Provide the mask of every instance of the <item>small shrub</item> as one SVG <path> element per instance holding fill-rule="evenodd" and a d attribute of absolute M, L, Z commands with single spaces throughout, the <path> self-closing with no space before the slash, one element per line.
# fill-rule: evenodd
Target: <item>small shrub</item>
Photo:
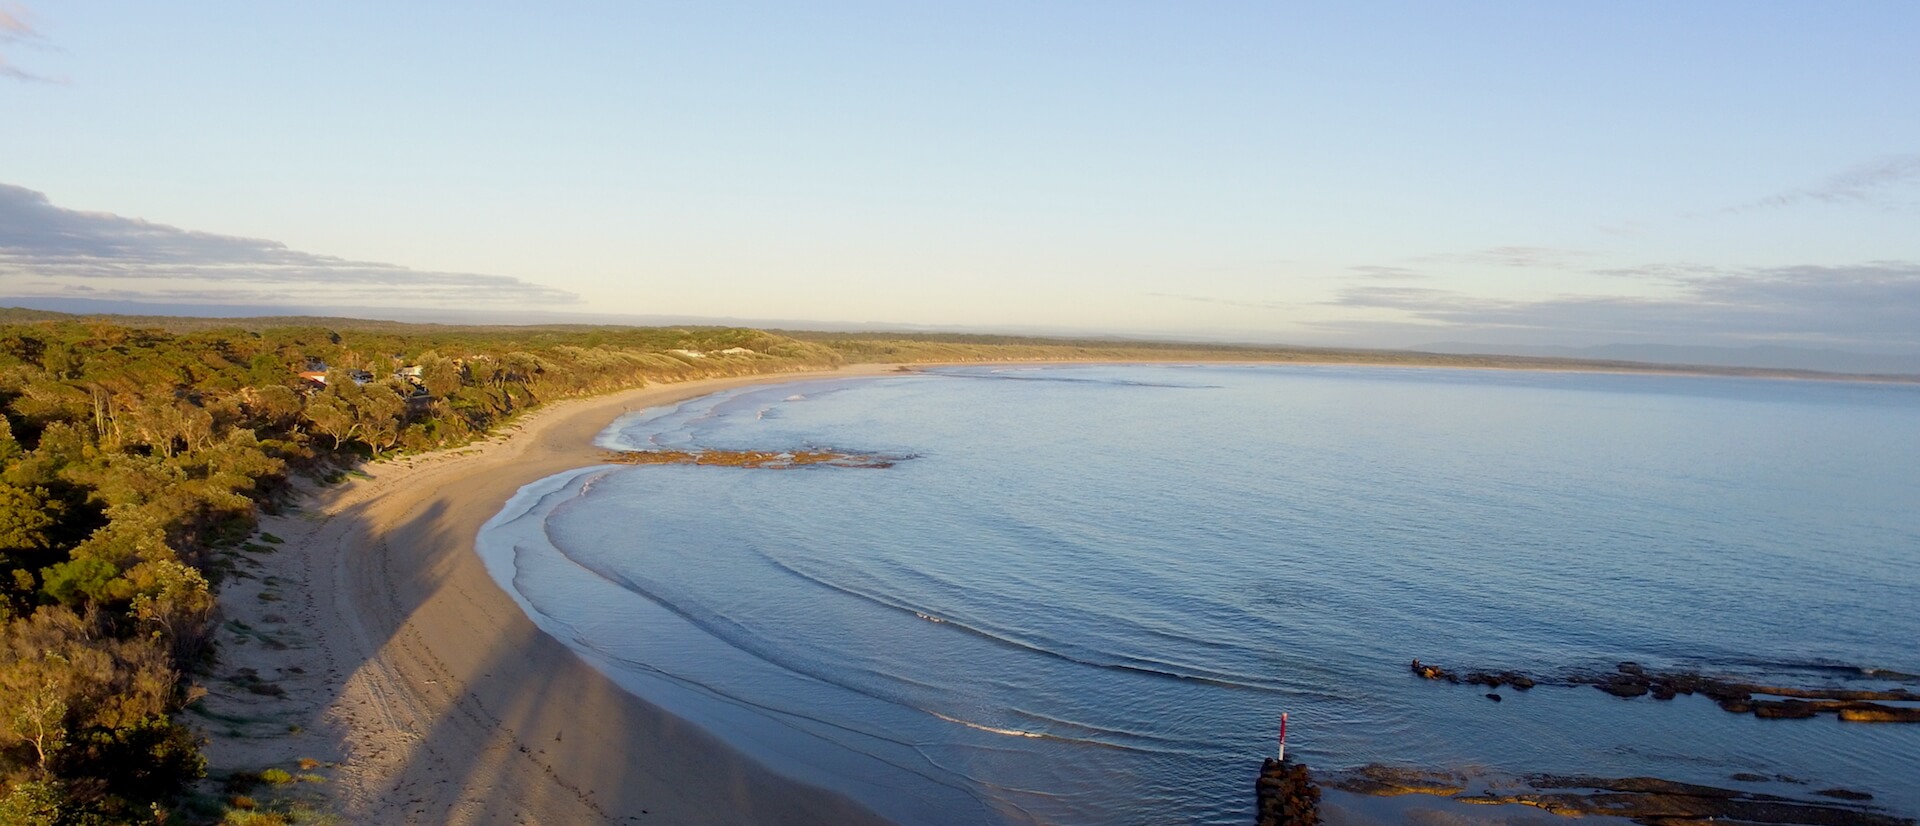
<path fill-rule="evenodd" d="M 336 816 L 299 804 L 294 804 L 287 814 L 288 822 L 294 826 L 339 826 L 340 821 Z"/>
<path fill-rule="evenodd" d="M 66 795 L 64 785 L 57 782 L 25 781 L 11 787 L 6 795 L 0 797 L 0 821 L 15 826 L 54 826 L 59 820 Z"/>
<path fill-rule="evenodd" d="M 247 809 L 237 809 L 228 811 L 221 822 L 222 826 L 289 826 L 289 820 L 284 816 L 276 813 Z"/>
<path fill-rule="evenodd" d="M 282 785 L 293 782 L 293 776 L 288 772 L 282 769 L 276 768 L 269 768 L 260 773 L 261 780 L 267 783 L 275 785 Z"/>

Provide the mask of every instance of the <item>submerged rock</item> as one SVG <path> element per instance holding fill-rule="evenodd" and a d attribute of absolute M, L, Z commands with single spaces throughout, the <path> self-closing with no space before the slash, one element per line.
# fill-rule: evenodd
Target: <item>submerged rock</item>
<path fill-rule="evenodd" d="M 1752 703 L 1752 713 L 1757 717 L 1764 719 L 1805 719 L 1817 716 L 1819 709 L 1818 705 L 1798 700 L 1785 700 L 1783 701 L 1756 701 Z"/>
<path fill-rule="evenodd" d="M 1630 675 L 1613 675 L 1604 681 L 1595 683 L 1594 687 L 1604 692 L 1623 698 L 1631 698 L 1646 695 L 1651 689 L 1650 683 L 1643 677 L 1638 677 Z"/>
<path fill-rule="evenodd" d="M 1912 822 L 1854 802 L 1872 799 L 1870 795 L 1840 788 L 1813 793 L 1835 800 L 1805 800 L 1647 777 L 1611 778 L 1541 774 L 1495 782 L 1470 793 L 1449 773 L 1373 765 L 1331 776 L 1326 784 L 1352 793 L 1378 795 L 1425 793 L 1474 804 L 1525 804 L 1564 816 L 1604 815 L 1626 818 L 1651 826 L 1718 822 L 1815 826 L 1912 826 Z M 1772 779 L 1757 775 L 1743 775 L 1739 779 Z"/>
<path fill-rule="evenodd" d="M 1497 673 L 1481 672 L 1471 672 L 1464 678 L 1464 682 L 1471 684 L 1484 685 L 1491 688 L 1498 688 L 1504 685 L 1508 685 L 1523 691 L 1531 689 L 1537 684 L 1533 679 L 1513 671 L 1505 671 Z"/>
<path fill-rule="evenodd" d="M 1424 794 L 1448 797 L 1460 794 L 1466 787 L 1464 779 L 1449 773 L 1418 769 L 1371 764 L 1357 769 L 1335 774 L 1326 784 L 1344 791 L 1375 796 L 1392 796 L 1408 794 Z"/>
<path fill-rule="evenodd" d="M 1621 662 L 1611 672 L 1577 674 L 1555 681 L 1540 681 L 1515 671 L 1457 673 L 1416 659 L 1411 662 L 1411 671 L 1424 679 L 1497 688 L 1506 686 L 1525 691 L 1539 684 L 1568 686 L 1587 685 L 1614 696 L 1630 699 L 1650 695 L 1657 700 L 1671 700 L 1680 695 L 1701 695 L 1729 713 L 1750 714 L 1763 719 L 1805 719 L 1829 712 L 1845 722 L 1920 723 L 1920 705 L 1887 705 L 1877 701 L 1920 703 L 1920 693 L 1905 688 L 1875 689 L 1777 686 L 1763 685 L 1705 676 L 1694 672 L 1652 672 L 1635 662 Z M 1883 679 L 1886 673 L 1863 669 L 1860 673 Z"/>

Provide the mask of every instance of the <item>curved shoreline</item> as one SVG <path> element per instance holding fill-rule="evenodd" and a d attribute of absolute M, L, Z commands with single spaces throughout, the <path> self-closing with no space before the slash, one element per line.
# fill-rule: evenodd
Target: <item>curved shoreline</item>
<path fill-rule="evenodd" d="M 289 587 L 290 604 L 243 599 L 267 586 L 243 583 L 221 602 L 244 629 L 261 623 L 246 617 L 271 608 L 294 613 L 282 650 L 229 643 L 221 667 L 250 667 L 285 689 L 285 694 L 256 700 L 231 695 L 210 697 L 221 713 L 277 714 L 296 722 L 283 733 L 217 738 L 207 750 L 216 768 L 243 768 L 308 756 L 332 758 L 331 807 L 355 823 L 553 824 L 637 822 L 706 823 L 878 824 L 887 822 L 846 796 L 793 781 L 623 689 L 539 629 L 489 575 L 474 547 L 478 531 L 524 484 L 603 461 L 592 438 L 622 413 L 752 384 L 883 374 L 889 365 L 860 365 L 838 370 L 733 377 L 647 387 L 544 407 L 510 426 L 508 434 L 465 448 L 367 466 L 364 479 L 309 492 L 295 512 L 262 518 L 262 530 L 286 539 L 278 552 L 258 560 L 257 581 Z"/>
<path fill-rule="evenodd" d="M 642 822 L 660 814 L 666 823 L 881 823 L 887 821 L 847 797 L 789 779 L 682 720 L 628 693 L 536 625 L 488 574 L 474 546 L 477 533 L 524 484 L 605 461 L 592 438 L 624 411 L 673 403 L 745 385 L 886 374 L 894 365 L 863 365 L 836 371 L 781 373 L 657 386 L 547 405 L 476 446 L 370 465 L 356 482 L 306 492 L 299 512 L 263 519 L 262 530 L 289 540 L 257 572 L 286 586 L 288 602 L 254 604 L 267 593 L 251 582 L 231 583 L 220 599 L 225 610 L 261 627 L 260 611 L 298 612 L 289 652 L 229 649 L 222 665 L 255 668 L 287 690 L 287 698 L 236 697 L 214 687 L 224 711 L 237 699 L 252 709 L 277 708 L 303 731 L 258 735 L 253 743 L 216 742 L 208 752 L 218 769 L 251 768 L 311 756 L 335 763 L 329 784 L 317 789 L 354 823 L 559 823 Z"/>

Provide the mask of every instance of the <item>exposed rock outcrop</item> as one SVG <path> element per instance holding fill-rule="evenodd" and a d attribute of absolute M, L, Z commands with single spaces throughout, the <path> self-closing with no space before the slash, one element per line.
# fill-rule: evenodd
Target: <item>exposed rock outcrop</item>
<path fill-rule="evenodd" d="M 1260 826 L 1317 826 L 1321 823 L 1318 808 L 1321 793 L 1306 766 L 1290 760 L 1283 761 L 1269 758 L 1264 761 L 1260 775 L 1256 782 L 1257 808 L 1256 823 Z"/>
<path fill-rule="evenodd" d="M 1504 685 L 1523 691 L 1533 688 L 1537 683 L 1533 678 L 1514 671 L 1490 672 L 1477 671 L 1468 673 L 1463 676 L 1443 668 L 1423 663 L 1415 658 L 1411 664 L 1411 670 L 1417 675 L 1429 680 L 1443 681 L 1452 684 L 1482 685 L 1496 689 Z"/>

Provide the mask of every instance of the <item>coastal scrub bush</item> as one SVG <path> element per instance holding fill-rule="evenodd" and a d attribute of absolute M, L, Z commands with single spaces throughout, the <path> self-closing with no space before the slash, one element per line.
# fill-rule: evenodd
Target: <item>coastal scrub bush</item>
<path fill-rule="evenodd" d="M 62 819 L 63 804 L 67 797 L 63 784 L 48 781 L 30 780 L 14 784 L 0 800 L 0 822 L 12 826 L 56 826 Z"/>

